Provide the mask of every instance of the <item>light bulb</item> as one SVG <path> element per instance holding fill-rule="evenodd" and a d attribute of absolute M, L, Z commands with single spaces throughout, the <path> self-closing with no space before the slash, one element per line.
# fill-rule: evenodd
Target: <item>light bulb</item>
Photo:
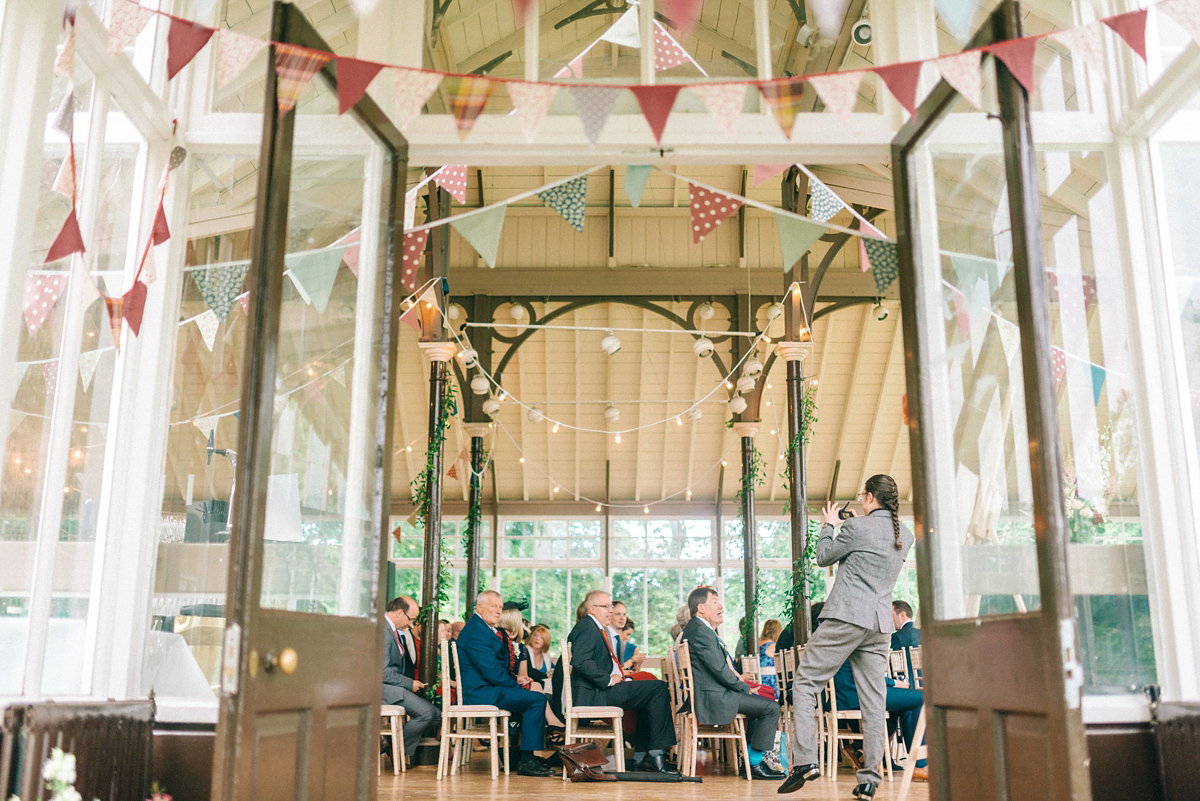
<path fill-rule="evenodd" d="M 693 343 L 693 350 L 696 356 L 700 358 L 705 358 L 711 356 L 714 351 L 714 343 L 706 337 L 702 336 Z"/>
<path fill-rule="evenodd" d="M 778 317 L 783 313 L 782 305 L 778 303 L 772 303 L 767 308 L 767 316 L 769 320 L 773 320 Z"/>
<path fill-rule="evenodd" d="M 689 501 L 690 500 L 692 496 L 692 492 L 689 487 L 686 491 L 686 497 Z"/>
<path fill-rule="evenodd" d="M 809 387 L 813 388 L 817 388 L 819 384 L 819 379 L 816 377 L 811 377 L 808 382 Z"/>
<path fill-rule="evenodd" d="M 615 422 L 619 420 L 620 416 L 620 410 L 614 406 L 610 405 L 604 411 L 604 418 L 610 422 Z"/>
<path fill-rule="evenodd" d="M 524 464 L 525 462 L 525 458 L 526 457 L 522 456 L 519 459 L 519 463 Z"/>
<path fill-rule="evenodd" d="M 468 347 L 463 347 L 457 355 L 458 358 L 463 365 L 470 368 L 476 364 L 478 355 L 475 349 Z"/>
<path fill-rule="evenodd" d="M 478 374 L 470 381 L 470 387 L 473 393 L 477 395 L 486 395 L 490 387 L 490 383 L 486 377 L 482 374 Z"/>
<path fill-rule="evenodd" d="M 725 383 L 725 387 L 728 389 L 733 389 L 733 384 L 730 380 L 726 380 Z"/>
<path fill-rule="evenodd" d="M 697 316 L 704 320 L 711 320 L 715 315 L 715 309 L 711 303 L 706 302 L 697 308 Z"/>
<path fill-rule="evenodd" d="M 615 434 L 615 443 L 620 445 L 621 441 L 621 436 L 619 432 Z"/>
<path fill-rule="evenodd" d="M 601 504 L 597 504 L 596 507 L 596 511 L 597 513 L 602 512 L 602 508 Z"/>
<path fill-rule="evenodd" d="M 524 306 L 520 304 L 512 304 L 510 311 L 510 316 L 514 321 L 521 322 L 527 318 L 528 312 Z"/>
<path fill-rule="evenodd" d="M 770 431 L 770 435 L 774 436 L 776 434 L 776 430 L 775 429 L 771 429 Z"/>
<path fill-rule="evenodd" d="M 621 349 L 621 341 L 611 330 L 601 341 L 600 345 L 601 351 L 607 355 L 612 356 Z"/>
<path fill-rule="evenodd" d="M 676 425 L 682 426 L 683 422 L 682 420 L 682 416 L 677 416 L 674 421 L 678 424 Z"/>
<path fill-rule="evenodd" d="M 553 425 L 552 428 L 552 433 L 557 433 L 560 429 L 560 423 L 556 421 Z"/>
<path fill-rule="evenodd" d="M 536 406 L 528 410 L 527 415 L 528 420 L 532 423 L 537 424 L 541 423 L 545 418 L 545 414 Z"/>
<path fill-rule="evenodd" d="M 557 494 L 560 490 L 560 488 L 559 486 L 555 486 L 553 489 L 553 493 Z"/>
<path fill-rule="evenodd" d="M 649 512 L 649 507 L 650 506 L 646 505 L 643 510 L 645 514 L 648 514 Z"/>
<path fill-rule="evenodd" d="M 406 447 L 406 451 L 411 453 L 412 451 L 412 446 L 410 445 Z"/>

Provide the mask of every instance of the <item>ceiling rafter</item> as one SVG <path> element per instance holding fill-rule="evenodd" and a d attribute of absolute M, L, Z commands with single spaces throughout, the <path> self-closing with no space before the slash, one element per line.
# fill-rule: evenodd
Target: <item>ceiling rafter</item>
<path fill-rule="evenodd" d="M 481 65 L 486 63 L 508 50 L 515 50 L 524 46 L 524 29 L 520 28 L 472 54 L 458 65 L 458 71 L 469 72 Z M 540 20 L 540 31 L 550 31 L 560 21 L 586 6 L 591 0 L 569 0 L 565 3 L 543 14 Z"/>
<path fill-rule="evenodd" d="M 902 327 L 900 323 L 900 314 L 897 313 L 887 357 L 879 384 L 879 392 L 872 417 L 872 421 L 869 431 L 862 463 L 861 477 L 857 486 L 863 486 L 871 471 L 870 459 L 872 448 L 876 440 L 879 424 L 885 404 L 888 399 L 886 393 L 892 369 L 897 360 L 899 349 L 902 343 Z"/>

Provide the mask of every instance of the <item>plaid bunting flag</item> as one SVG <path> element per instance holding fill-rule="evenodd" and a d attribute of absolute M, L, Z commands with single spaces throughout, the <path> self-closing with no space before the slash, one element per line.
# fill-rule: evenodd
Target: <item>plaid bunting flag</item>
<path fill-rule="evenodd" d="M 460 139 L 465 139 L 483 110 L 495 87 L 495 82 L 487 78 L 476 76 L 446 76 L 445 83 L 451 109 L 454 116 Z"/>
<path fill-rule="evenodd" d="M 758 84 L 758 87 L 772 114 L 780 126 L 786 138 L 790 139 L 792 131 L 804 91 L 804 80 L 788 80 L 784 81 Z"/>
<path fill-rule="evenodd" d="M 321 69 L 332 58 L 332 54 L 319 52 L 288 44 L 276 44 L 277 99 L 278 113 L 285 114 L 293 110 L 296 104 L 315 76 Z"/>

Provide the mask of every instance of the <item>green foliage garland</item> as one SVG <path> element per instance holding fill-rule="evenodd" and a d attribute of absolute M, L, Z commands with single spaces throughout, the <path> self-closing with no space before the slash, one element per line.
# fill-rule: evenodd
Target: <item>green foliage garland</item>
<path fill-rule="evenodd" d="M 752 498 L 755 490 L 765 484 L 766 463 L 761 453 L 756 447 L 752 447 L 749 469 L 741 476 L 741 484 L 737 496 L 745 520 L 745 509 L 748 499 Z M 746 610 L 744 629 L 742 635 L 747 653 L 753 652 L 757 641 L 754 635 L 754 628 L 759 612 L 759 596 L 756 588 L 753 606 Z M 754 582 L 757 588 L 757 576 L 746 576 L 745 581 Z M 743 530 L 743 539 L 754 536 L 754 532 L 748 532 Z"/>
<path fill-rule="evenodd" d="M 451 419 L 458 411 L 453 382 L 447 381 L 434 433 L 428 445 L 425 466 L 410 484 L 412 498 L 418 519 L 425 520 L 430 499 L 429 487 L 436 475 L 435 460 L 442 451 Z M 437 592 L 421 614 L 425 618 L 427 635 L 430 630 L 436 633 L 439 610 L 449 602 L 450 588 L 450 578 L 449 561 L 452 556 L 452 550 L 443 539 L 439 562 L 439 575 Z"/>

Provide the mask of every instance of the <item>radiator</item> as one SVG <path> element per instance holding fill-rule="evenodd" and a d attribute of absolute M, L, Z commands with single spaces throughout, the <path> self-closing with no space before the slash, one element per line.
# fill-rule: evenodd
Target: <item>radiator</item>
<path fill-rule="evenodd" d="M 1200 797 L 1200 704 L 1161 703 L 1158 708 L 1157 740 L 1163 780 L 1164 796 L 1167 801 L 1194 801 Z"/>
<path fill-rule="evenodd" d="M 152 699 L 144 701 L 87 703 L 43 703 L 15 704 L 5 709 L 0 750 L 0 785 L 6 798 L 15 793 L 24 801 L 43 801 L 50 796 L 41 777 L 42 766 L 55 746 L 76 757 L 77 777 L 75 786 L 84 799 L 104 801 L 144 801 L 150 794 L 151 741 L 155 707 Z"/>

